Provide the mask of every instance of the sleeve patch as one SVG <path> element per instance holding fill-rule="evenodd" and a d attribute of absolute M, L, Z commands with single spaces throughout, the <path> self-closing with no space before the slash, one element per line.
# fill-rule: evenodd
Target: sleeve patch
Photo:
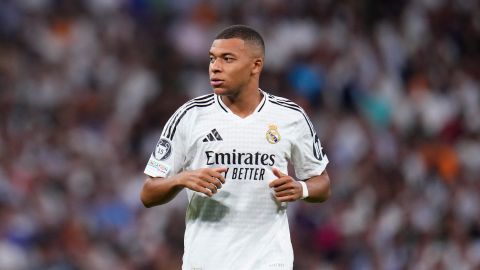
<path fill-rule="evenodd" d="M 162 175 L 167 175 L 170 170 L 170 166 L 154 159 L 150 159 L 146 165 L 154 169 L 160 173 Z"/>
<path fill-rule="evenodd" d="M 156 159 L 160 161 L 165 160 L 169 158 L 172 152 L 172 146 L 170 142 L 166 139 L 164 138 L 160 138 L 153 153 L 153 157 Z"/>

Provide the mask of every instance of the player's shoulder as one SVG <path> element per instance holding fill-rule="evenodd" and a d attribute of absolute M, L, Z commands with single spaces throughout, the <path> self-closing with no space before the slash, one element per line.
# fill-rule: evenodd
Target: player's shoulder
<path fill-rule="evenodd" d="M 296 103 L 287 98 L 278 96 L 268 93 L 266 93 L 268 101 L 273 105 L 272 108 L 273 109 L 286 112 L 290 115 L 294 116 L 301 117 L 306 114 L 302 107 Z"/>
<path fill-rule="evenodd" d="M 202 95 L 195 98 L 191 99 L 186 102 L 181 106 L 179 108 L 177 111 L 182 113 L 189 114 L 196 112 L 200 109 L 204 108 L 208 108 L 212 106 L 215 102 L 215 96 L 212 92 L 211 94 Z"/>
<path fill-rule="evenodd" d="M 215 102 L 215 95 L 212 93 L 209 94 L 206 94 L 189 100 L 183 104 L 180 108 L 180 109 L 190 107 L 207 107 Z"/>
<path fill-rule="evenodd" d="M 266 93 L 268 99 L 271 104 L 270 108 L 275 111 L 272 113 L 281 113 L 283 119 L 289 119 L 286 121 L 291 121 L 299 125 L 306 125 L 310 131 L 312 137 L 315 133 L 313 126 L 308 116 L 302 107 L 290 100 L 290 99 Z"/>
<path fill-rule="evenodd" d="M 199 110 L 207 108 L 211 108 L 214 103 L 215 103 L 214 94 L 203 95 L 192 99 L 186 102 L 176 110 L 176 112 L 172 115 L 164 128 L 164 131 L 162 132 L 162 136 L 166 137 L 171 140 L 172 140 L 179 126 L 183 126 L 187 125 L 193 121 L 199 114 Z"/>

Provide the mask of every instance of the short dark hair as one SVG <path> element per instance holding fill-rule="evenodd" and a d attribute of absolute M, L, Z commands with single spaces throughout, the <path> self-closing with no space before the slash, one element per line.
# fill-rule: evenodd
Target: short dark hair
<path fill-rule="evenodd" d="M 222 30 L 214 39 L 225 39 L 238 38 L 245 41 L 251 42 L 255 45 L 261 48 L 263 55 L 265 52 L 265 46 L 264 41 L 261 35 L 255 30 L 245 25 L 232 25 Z"/>

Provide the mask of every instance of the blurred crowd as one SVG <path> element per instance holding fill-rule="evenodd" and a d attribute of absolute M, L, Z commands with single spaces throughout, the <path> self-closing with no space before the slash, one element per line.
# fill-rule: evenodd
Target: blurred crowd
<path fill-rule="evenodd" d="M 71 0 L 2 0 L 0 4 L 0 269 L 53 269 L 57 270 L 84 269 L 179 269 L 181 264 L 186 197 L 183 193 L 168 205 L 147 209 L 140 204 L 139 191 L 144 180 L 143 169 L 167 119 L 186 100 L 211 91 L 208 78 L 208 51 L 215 34 L 225 26 L 238 23 L 250 25 L 263 34 L 266 42 L 266 64 L 261 80 L 262 89 L 273 94 L 288 97 L 305 108 L 316 128 L 330 161 L 328 168 L 333 187 L 332 197 L 324 204 L 293 203 L 288 207 L 297 270 L 338 269 L 480 269 L 480 57 L 480 2 L 473 0 L 342 0 L 255 1 L 189 0 Z"/>

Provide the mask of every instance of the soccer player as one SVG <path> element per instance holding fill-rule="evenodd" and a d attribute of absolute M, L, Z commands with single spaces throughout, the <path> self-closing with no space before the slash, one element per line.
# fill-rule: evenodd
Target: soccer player
<path fill-rule="evenodd" d="M 328 160 L 322 151 L 319 139 L 308 117 L 301 107 L 287 99 L 272 95 L 259 88 L 259 77 L 263 67 L 265 50 L 263 38 L 254 30 L 244 25 L 235 25 L 225 29 L 218 34 L 212 44 L 210 51 L 209 75 L 213 93 L 193 99 L 179 108 L 165 125 L 157 145 L 148 162 L 144 172 L 148 176 L 141 192 L 141 199 L 146 208 L 167 203 L 182 190 L 186 189 L 189 201 L 186 216 L 186 227 L 184 243 L 183 269 L 222 270 L 232 270 L 293 269 L 293 254 L 286 211 L 288 202 L 304 199 L 308 202 L 323 202 L 330 196 L 330 181 L 326 169 Z M 288 162 L 292 162 L 298 181 L 286 174 Z"/>

